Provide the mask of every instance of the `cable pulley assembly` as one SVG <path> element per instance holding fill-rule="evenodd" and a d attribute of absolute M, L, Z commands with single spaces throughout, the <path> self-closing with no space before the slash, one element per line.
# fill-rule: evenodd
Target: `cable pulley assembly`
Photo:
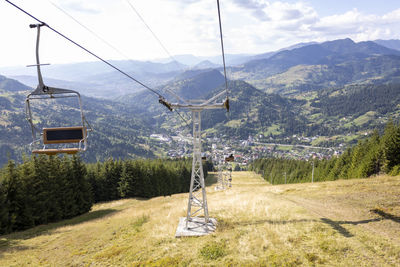
<path fill-rule="evenodd" d="M 172 109 L 171 104 L 166 101 L 165 98 L 164 98 L 160 96 L 159 99 L 159 103 L 163 105 L 172 112 L 173 111 L 173 107 Z"/>
<path fill-rule="evenodd" d="M 229 102 L 229 98 L 226 98 L 225 103 L 224 101 L 224 106 L 227 111 L 228 113 L 229 111 L 229 107 L 230 109 Z"/>

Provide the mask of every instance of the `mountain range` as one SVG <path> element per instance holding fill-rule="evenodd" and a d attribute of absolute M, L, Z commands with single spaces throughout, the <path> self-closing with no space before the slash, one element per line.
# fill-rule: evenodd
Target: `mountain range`
<path fill-rule="evenodd" d="M 399 116 L 400 52 L 396 40 L 357 43 L 349 39 L 342 39 L 323 43 L 305 43 L 271 53 L 256 55 L 238 55 L 236 59 L 245 60 L 238 65 L 228 67 L 228 84 L 231 109 L 229 113 L 219 110 L 203 112 L 203 128 L 206 136 L 225 136 L 238 139 L 245 139 L 250 135 L 260 135 L 285 143 L 293 135 L 327 137 L 314 139 L 313 145 L 334 145 L 353 142 L 359 137 L 375 128 L 381 129 L 390 116 L 396 120 Z M 87 117 L 95 130 L 91 137 L 92 153 L 85 156 L 88 161 L 102 160 L 108 157 L 125 158 L 136 156 L 153 157 L 164 153 L 162 148 L 148 138 L 151 133 L 165 133 L 174 134 L 181 131 L 190 120 L 190 114 L 184 110 L 172 113 L 158 103 L 158 96 L 98 62 L 90 62 L 66 65 L 43 67 L 46 84 L 58 87 L 79 90 L 84 96 L 84 105 Z M 178 62 L 156 62 L 112 61 L 117 66 L 145 82 L 171 102 L 179 101 L 174 95 L 187 99 L 206 99 L 225 89 L 222 67 L 205 57 L 194 62 L 195 57 L 191 56 L 194 65 L 188 66 Z M 7 159 L 7 153 L 12 158 L 27 150 L 26 145 L 30 142 L 28 126 L 23 113 L 24 97 L 31 88 L 36 86 L 35 69 L 28 73 L 18 68 L 1 68 L 0 73 L 20 81 L 0 76 L 0 107 L 1 113 L 0 128 L 2 137 L 0 141 L 1 164 Z M 68 120 L 62 113 L 70 108 L 68 102 L 54 105 L 49 114 L 41 107 L 37 108 L 43 123 L 48 122 L 67 124 Z"/>
<path fill-rule="evenodd" d="M 343 39 L 317 44 L 313 44 L 290 50 L 284 50 L 266 59 L 254 60 L 237 67 L 230 68 L 230 77 L 247 81 L 262 90 L 269 92 L 277 92 L 283 94 L 298 92 L 307 91 L 329 87 L 336 87 L 354 83 L 362 83 L 374 80 L 386 80 L 385 76 L 393 77 L 398 72 L 400 64 L 400 51 L 388 48 L 371 41 L 356 43 L 349 39 Z"/>
<path fill-rule="evenodd" d="M 307 90 L 320 89 L 329 86 L 341 86 L 352 83 L 361 83 L 373 80 L 385 80 L 385 76 L 393 76 L 397 70 L 398 60 L 400 53 L 400 40 L 380 40 L 356 43 L 349 39 L 343 39 L 321 43 L 311 42 L 298 44 L 275 51 L 254 55 L 227 55 L 228 73 L 229 79 L 246 81 L 262 90 L 284 94 Z M 83 62 L 85 63 L 65 64 L 42 67 L 42 71 L 46 81 L 62 88 L 75 89 L 88 96 L 107 98 L 113 98 L 140 91 L 143 87 L 130 79 L 101 62 Z M 212 68 L 221 71 L 222 62 L 220 56 L 212 57 L 197 57 L 190 55 L 179 55 L 172 58 L 177 61 L 160 60 L 156 62 L 127 60 L 109 61 L 114 65 L 150 87 L 156 87 L 165 85 L 190 71 L 208 69 Z M 7 76 L 33 87 L 37 85 L 36 69 L 23 67 L 0 68 L 0 74 Z"/>

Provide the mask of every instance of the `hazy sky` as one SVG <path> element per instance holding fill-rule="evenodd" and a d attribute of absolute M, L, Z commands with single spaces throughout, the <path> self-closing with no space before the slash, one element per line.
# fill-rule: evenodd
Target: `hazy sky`
<path fill-rule="evenodd" d="M 127 59 L 150 60 L 156 58 L 168 58 L 169 56 L 132 9 L 131 5 L 135 8 L 166 48 L 171 55 L 190 54 L 201 56 L 220 55 L 219 33 L 216 0 L 56 0 L 10 0 L 54 28 L 106 59 Z M 349 37 L 356 41 L 383 39 L 400 39 L 400 0 L 306 0 L 302 1 L 292 0 L 281 1 L 253 0 L 220 0 L 226 53 L 233 54 L 243 53 L 248 54 L 262 53 L 279 49 L 300 42 L 323 41 Z M 29 28 L 29 24 L 36 22 L 3 0 L 0 0 L 0 27 L 1 31 L 0 52 L 0 66 L 26 65 L 35 63 L 35 52 L 36 30 Z M 46 28 L 42 28 L 41 43 L 41 63 L 60 63 L 86 61 L 95 61 L 96 59 L 77 48 Z M 69 14 L 108 43 L 106 44 L 63 12 Z"/>

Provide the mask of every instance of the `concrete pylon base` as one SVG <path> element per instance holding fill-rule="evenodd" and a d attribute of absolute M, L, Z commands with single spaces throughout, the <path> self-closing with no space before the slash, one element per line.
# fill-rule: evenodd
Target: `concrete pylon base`
<path fill-rule="evenodd" d="M 205 224 L 205 218 L 201 217 L 196 217 L 192 218 L 192 221 L 189 221 L 187 229 L 186 228 L 186 217 L 180 217 L 178 226 L 176 232 L 175 237 L 181 237 L 200 236 L 207 235 L 214 232 L 216 230 L 217 220 L 213 218 L 209 218 L 209 222 Z"/>

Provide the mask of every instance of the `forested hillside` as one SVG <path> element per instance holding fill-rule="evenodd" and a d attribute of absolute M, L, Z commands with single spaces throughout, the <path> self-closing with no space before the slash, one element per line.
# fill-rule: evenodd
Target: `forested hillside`
<path fill-rule="evenodd" d="M 380 83 L 361 85 L 352 85 L 301 94 L 289 98 L 276 94 L 268 94 L 243 81 L 229 81 L 231 111 L 217 110 L 203 112 L 202 128 L 207 136 L 227 136 L 228 138 L 245 139 L 250 135 L 261 135 L 271 137 L 278 142 L 286 142 L 285 138 L 295 135 L 310 136 L 325 136 L 330 139 L 314 144 L 325 146 L 335 146 L 353 142 L 366 133 L 371 133 L 374 128 L 382 131 L 389 117 L 397 119 L 400 113 L 398 106 L 400 87 L 398 83 Z M 158 103 L 158 97 L 147 90 L 139 94 L 130 95 L 116 101 L 104 100 L 84 97 L 83 102 L 87 119 L 94 129 L 89 138 L 89 152 L 82 155 L 85 161 L 93 162 L 111 157 L 124 159 L 137 156 L 154 157 L 154 153 L 162 153 L 163 148 L 157 143 L 149 142 L 149 136 L 153 133 L 175 134 L 183 130 L 190 134 L 190 128 L 175 112 L 171 112 Z M 29 144 L 31 140 L 30 129 L 24 114 L 24 103 L 27 87 L 17 82 L 8 79 L 8 83 L 13 85 L 1 90 L 0 99 L 1 110 L 0 131 L 2 135 L 0 142 L 0 163 L 4 164 L 8 158 L 21 160 L 22 152 L 29 153 Z M 224 89 L 219 85 L 222 78 L 221 74 L 215 71 L 204 71 L 192 72 L 183 80 L 178 80 L 167 85 L 169 89 L 178 92 L 186 92 L 187 96 L 208 98 Z M 69 100 L 34 103 L 34 109 L 39 125 L 51 125 L 57 127 L 79 123 L 79 115 L 76 103 Z M 179 110 L 180 114 L 190 123 L 190 115 L 187 111 Z M 199 95 L 201 88 L 206 88 L 204 95 Z M 218 75 L 217 82 L 208 80 Z M 192 87 L 193 83 L 203 84 L 199 87 Z"/>
<path fill-rule="evenodd" d="M 353 83 L 364 83 L 372 80 L 389 81 L 398 81 L 399 77 L 400 63 L 400 51 L 385 47 L 373 42 L 362 42 L 356 43 L 349 39 L 343 39 L 326 42 L 319 44 L 313 44 L 290 50 L 281 51 L 269 58 L 251 61 L 244 64 L 242 66 L 231 68 L 231 76 L 235 79 L 242 79 L 265 91 L 283 94 L 291 94 L 323 89 L 324 88 L 344 86 Z"/>
<path fill-rule="evenodd" d="M 328 159 L 320 160 L 311 158 L 307 161 L 278 158 L 272 158 L 258 159 L 251 165 L 251 169 L 263 175 L 264 179 L 274 184 L 308 182 L 312 180 L 312 166 L 314 163 L 314 181 L 327 181 L 340 179 L 361 178 L 367 177 L 384 173 L 392 175 L 400 175 L 400 125 L 389 121 L 386 126 L 383 134 L 381 135 L 376 131 L 368 138 L 359 141 L 357 145 L 345 151 L 342 155 Z"/>
<path fill-rule="evenodd" d="M 72 217 L 88 212 L 92 206 L 92 199 L 90 186 L 86 178 L 86 169 L 82 162 L 77 158 L 38 157 L 27 160 L 22 164 L 17 166 L 11 160 L 6 167 L 0 171 L 0 234 L 26 229 L 40 224 L 44 224 Z"/>
<path fill-rule="evenodd" d="M 152 132 L 152 127 L 142 119 L 135 115 L 134 111 L 117 102 L 105 100 L 83 97 L 82 101 L 85 114 L 94 131 L 89 134 L 89 145 L 90 153 L 85 153 L 83 156 L 86 161 L 95 162 L 98 160 L 104 160 L 111 157 L 116 158 L 129 158 L 138 156 L 145 157 L 153 157 L 154 155 L 149 145 L 146 146 L 146 139 Z M 13 80 L 7 79 L 9 86 L 0 88 L 0 110 L 1 114 L 0 125 L 0 165 L 2 166 L 9 158 L 21 160 L 22 154 L 24 152 L 29 154 L 30 149 L 29 145 L 32 141 L 30 126 L 26 120 L 25 115 L 25 98 L 29 91 L 24 91 L 29 89 L 22 84 Z M 79 125 L 80 118 L 77 99 L 62 99 L 61 100 L 33 101 L 32 106 L 35 120 L 37 120 L 39 127 L 48 126 L 58 127 L 73 126 Z"/>
<path fill-rule="evenodd" d="M 207 137 L 224 137 L 230 139 L 247 139 L 249 135 L 262 137 L 277 143 L 287 143 L 292 136 L 303 136 L 313 140 L 310 144 L 320 146 L 335 146 L 353 144 L 359 138 L 375 129 L 382 130 L 389 117 L 399 118 L 400 64 L 400 52 L 371 42 L 356 43 L 349 39 L 328 42 L 308 44 L 264 56 L 232 69 L 228 77 L 247 80 L 230 80 L 228 84 L 230 101 L 230 112 L 215 110 L 203 112 L 202 128 Z M 144 89 L 139 92 L 118 97 L 119 93 L 114 94 L 115 101 L 84 97 L 83 102 L 87 119 L 94 129 L 89 138 L 89 152 L 83 155 L 84 161 L 93 162 L 110 158 L 153 157 L 165 154 L 171 147 L 153 142 L 148 137 L 153 133 L 173 135 L 190 133 L 190 112 L 182 110 L 171 112 L 158 102 L 158 95 Z M 207 99 L 224 90 L 224 77 L 219 69 L 193 69 L 175 72 L 180 64 L 156 64 L 120 61 L 115 63 L 144 75 L 146 69 L 154 75 L 160 75 L 159 82 L 155 79 L 154 89 L 162 94 L 170 102 L 179 102 L 171 92 L 185 99 Z M 30 89 L 17 81 L 0 76 L 0 106 L 1 110 L 0 129 L 0 164 L 4 164 L 8 158 L 21 160 L 23 151 L 29 155 L 30 130 L 23 114 L 25 96 Z M 38 125 L 69 126 L 78 123 L 74 118 L 79 118 L 77 106 L 69 100 L 43 102 L 33 107 Z M 94 68 L 99 75 L 104 74 L 98 82 L 105 86 L 109 84 L 120 85 L 122 90 L 129 90 L 126 83 L 113 82 L 121 78 L 94 63 L 76 65 L 77 69 L 69 68 L 65 75 L 73 76 L 84 67 L 88 67 L 76 80 L 91 76 L 88 69 Z M 61 66 L 52 70 L 60 74 Z M 221 95 L 220 102 L 226 97 Z M 260 86 L 259 81 L 267 86 Z"/>
<path fill-rule="evenodd" d="M 189 191 L 191 168 L 191 160 L 132 160 L 120 161 L 111 159 L 102 163 L 90 164 L 84 164 L 79 157 L 40 156 L 40 157 L 25 158 L 23 163 L 16 165 L 13 161 L 9 161 L 6 167 L 0 170 L 0 234 L 26 229 L 41 224 L 45 224 L 73 217 L 88 212 L 91 208 L 93 203 L 135 197 L 149 198 L 157 196 L 163 196 Z M 208 163 L 204 167 L 204 174 L 207 178 L 208 170 L 213 167 Z"/>
<path fill-rule="evenodd" d="M 362 115 L 369 111 L 374 111 L 382 115 L 395 111 L 400 102 L 400 86 L 397 84 L 382 84 L 380 85 L 355 85 L 346 87 L 342 89 L 319 91 L 316 99 L 311 104 L 312 107 L 317 108 L 324 114 L 328 116 L 353 116 L 357 117 Z"/>
<path fill-rule="evenodd" d="M 240 81 L 230 81 L 230 113 L 222 112 L 218 110 L 212 110 L 204 113 L 203 117 L 205 129 L 210 129 L 211 132 L 215 130 L 222 134 L 236 138 L 245 139 L 250 135 L 261 134 L 269 135 L 269 130 L 275 126 L 278 126 L 279 130 L 286 135 L 288 135 L 301 131 L 306 125 L 307 119 L 300 115 L 300 110 L 305 101 L 282 97 L 276 94 L 268 94 L 255 88 L 246 82 Z M 222 91 L 222 87 L 217 89 Z"/>

